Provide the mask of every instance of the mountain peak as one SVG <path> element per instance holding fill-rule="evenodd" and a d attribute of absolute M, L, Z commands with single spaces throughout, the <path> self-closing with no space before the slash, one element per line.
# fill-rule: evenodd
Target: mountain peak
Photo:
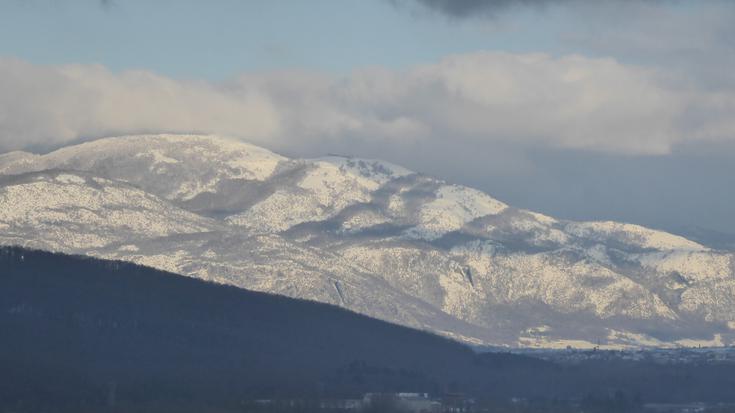
<path fill-rule="evenodd" d="M 167 199 L 184 201 L 192 199 L 203 193 L 215 190 L 221 182 L 229 180 L 244 180 L 263 181 L 273 174 L 279 163 L 288 159 L 261 147 L 212 135 L 184 135 L 158 134 L 154 135 L 135 135 L 105 138 L 59 149 L 48 154 L 28 156 L 16 155 L 0 165 L 4 174 L 12 174 L 51 169 L 77 170 L 91 172 L 100 176 L 133 184 L 162 196 Z"/>
<path fill-rule="evenodd" d="M 335 165 L 343 170 L 359 176 L 373 180 L 381 185 L 389 180 L 413 174 L 416 172 L 385 161 L 374 159 L 360 158 L 349 156 L 330 154 L 330 155 L 312 160 L 314 162 L 327 162 Z"/>
<path fill-rule="evenodd" d="M 38 156 L 18 151 L 0 157 L 0 244 L 18 244 L 59 251 L 135 262 L 170 271 L 245 288 L 335 304 L 385 320 L 432 331 L 471 343 L 510 346 L 557 346 L 600 343 L 607 348 L 651 345 L 672 346 L 711 342 L 716 335 L 724 345 L 735 340 L 735 257 L 731 252 L 711 250 L 686 238 L 636 225 L 613 222 L 568 222 L 510 206 L 477 189 L 456 185 L 379 160 L 334 155 L 315 159 L 289 159 L 254 145 L 207 135 L 139 135 L 100 139 Z"/>

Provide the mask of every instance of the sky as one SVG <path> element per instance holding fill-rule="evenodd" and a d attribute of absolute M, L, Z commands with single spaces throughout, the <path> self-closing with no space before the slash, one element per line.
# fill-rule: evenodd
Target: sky
<path fill-rule="evenodd" d="M 74 142 L 130 133 L 170 132 L 219 134 L 254 143 L 289 156 L 314 157 L 333 152 L 383 159 L 454 182 L 476 187 L 509 204 L 566 219 L 625 221 L 682 233 L 698 228 L 735 234 L 735 29 L 735 2 L 723 0 L 331 0 L 234 1 L 145 0 L 0 0 L 0 152 L 15 150 L 46 151 Z"/>

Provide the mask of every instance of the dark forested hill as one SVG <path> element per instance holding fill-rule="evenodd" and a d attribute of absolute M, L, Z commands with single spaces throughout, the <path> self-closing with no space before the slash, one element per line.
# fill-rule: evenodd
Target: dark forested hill
<path fill-rule="evenodd" d="M 283 397 L 349 397 L 372 391 L 394 391 L 461 392 L 481 398 L 538 397 L 581 397 L 587 394 L 607 394 L 616 389 L 653 400 L 674 399 L 726 399 L 735 384 L 735 369 L 731 366 L 678 368 L 641 365 L 586 365 L 564 367 L 527 357 L 504 354 L 475 354 L 465 346 L 434 335 L 382 322 L 328 305 L 243 290 L 158 271 L 136 265 L 15 248 L 0 248 L 0 411 L 99 411 L 106 406 L 160 406 L 153 411 L 165 411 L 168 406 L 204 406 L 233 410 L 249 399 Z"/>
<path fill-rule="evenodd" d="M 127 263 L 106 261 L 14 248 L 1 248 L 0 253 L 0 329 L 3 338 L 0 348 L 0 395 L 3 404 L 51 402 L 54 406 L 83 404 L 104 405 L 113 394 L 117 401 L 148 402 L 159 400 L 186 400 L 192 403 L 236 403 L 243 399 L 327 395 L 356 395 L 366 391 L 442 391 L 446 386 L 462 387 L 475 367 L 475 354 L 465 346 L 434 335 L 386 323 L 328 305 L 250 291 L 171 274 Z M 502 359 L 522 362 L 522 369 L 547 363 L 517 356 L 501 355 Z"/>

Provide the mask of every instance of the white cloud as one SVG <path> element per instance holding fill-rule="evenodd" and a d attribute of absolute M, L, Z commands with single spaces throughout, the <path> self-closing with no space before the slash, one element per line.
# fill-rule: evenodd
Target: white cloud
<path fill-rule="evenodd" d="M 6 150 L 38 145 L 51 145 L 88 137 L 154 131 L 219 133 L 293 152 L 308 153 L 310 149 L 357 143 L 363 146 L 414 143 L 443 147 L 454 142 L 478 146 L 495 144 L 578 149 L 629 154 L 665 154 L 676 144 L 702 140 L 735 140 L 735 94 L 719 91 L 702 90 L 661 70 L 622 64 L 610 58 L 590 58 L 577 55 L 554 57 L 544 54 L 485 53 L 450 56 L 440 61 L 402 71 L 373 68 L 356 71 L 345 77 L 303 72 L 279 72 L 245 75 L 221 84 L 176 80 L 143 71 L 116 73 L 95 65 L 40 66 L 13 59 L 0 59 L 0 147 Z"/>
<path fill-rule="evenodd" d="M 5 149 L 16 149 L 34 145 L 51 145 L 81 138 L 150 131 L 188 132 L 193 131 L 205 132 L 212 131 L 244 137 L 252 136 L 262 138 L 278 134 L 280 123 L 278 113 L 267 96 L 245 93 L 236 95 L 208 83 L 178 81 L 144 71 L 128 71 L 117 75 L 97 65 L 39 66 L 13 59 L 1 59 L 0 64 L 0 145 Z"/>

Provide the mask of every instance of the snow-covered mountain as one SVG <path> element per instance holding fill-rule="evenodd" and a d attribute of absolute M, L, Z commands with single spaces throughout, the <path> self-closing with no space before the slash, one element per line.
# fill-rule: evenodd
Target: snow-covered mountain
<path fill-rule="evenodd" d="M 385 320 L 432 331 L 475 344 L 507 346 L 623 346 L 722 345 L 735 343 L 735 258 L 732 252 L 715 250 L 676 235 L 629 224 L 610 222 L 570 222 L 511 207 L 480 191 L 444 182 L 383 161 L 334 156 L 312 159 L 289 159 L 255 146 L 210 136 L 176 135 L 151 135 L 110 138 L 64 148 L 42 156 L 18 151 L 0 156 L 0 243 L 132 261 L 165 270 L 247 288 L 335 304 Z"/>

